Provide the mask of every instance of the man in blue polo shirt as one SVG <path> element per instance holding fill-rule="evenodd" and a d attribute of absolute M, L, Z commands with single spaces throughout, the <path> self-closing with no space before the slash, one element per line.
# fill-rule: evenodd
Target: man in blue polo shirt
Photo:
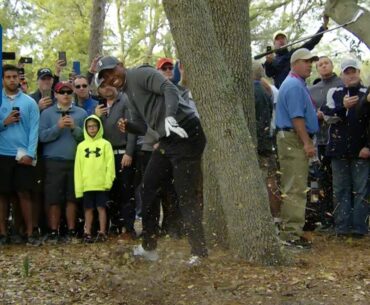
<path fill-rule="evenodd" d="M 312 62 L 318 60 L 318 57 L 313 55 L 308 49 L 301 48 L 297 50 L 292 54 L 291 61 L 291 71 L 280 88 L 276 110 L 277 141 L 279 158 L 282 175 L 281 179 L 282 195 L 283 201 L 281 209 L 281 217 L 283 221 L 283 227 L 279 237 L 288 245 L 302 247 L 310 247 L 309 243 L 302 236 L 302 231 L 305 221 L 306 194 L 308 171 L 308 160 L 316 154 L 315 148 L 312 140 L 313 134 L 317 132 L 319 127 L 315 106 L 304 80 L 310 76 L 312 69 Z"/>

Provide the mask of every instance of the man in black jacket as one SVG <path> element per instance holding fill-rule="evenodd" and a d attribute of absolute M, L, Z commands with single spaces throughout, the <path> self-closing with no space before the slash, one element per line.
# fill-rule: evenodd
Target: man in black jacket
<path fill-rule="evenodd" d="M 326 120 L 330 123 L 329 132 L 329 139 L 326 152 L 331 159 L 333 178 L 333 185 L 335 208 L 334 207 L 335 231 L 338 235 L 347 235 L 351 233 L 356 237 L 361 237 L 368 233 L 368 226 L 366 222 L 368 215 L 369 204 L 366 199 L 368 192 L 367 184 L 369 173 L 369 167 L 370 145 L 368 136 L 369 110 L 368 103 L 366 102 L 367 88 L 361 85 L 359 63 L 353 59 L 344 59 L 341 64 L 341 75 L 344 85 L 339 87 L 330 89 L 328 93 L 327 103 L 322 109 Z"/>
<path fill-rule="evenodd" d="M 301 46 L 289 50 L 286 48 L 276 51 L 276 55 L 272 53 L 266 56 L 266 60 L 264 64 L 265 70 L 266 75 L 274 79 L 274 85 L 278 88 L 280 87 L 283 81 L 284 81 L 290 70 L 290 59 L 292 55 L 297 49 L 304 48 L 311 50 L 318 44 L 322 37 L 322 35 L 319 35 L 312 38 Z M 280 30 L 274 33 L 273 38 L 274 48 L 276 49 L 280 48 L 288 43 L 287 36 L 284 32 Z M 318 29 L 317 33 L 327 30 L 327 25 L 330 17 L 324 16 L 324 20 L 323 25 Z"/>

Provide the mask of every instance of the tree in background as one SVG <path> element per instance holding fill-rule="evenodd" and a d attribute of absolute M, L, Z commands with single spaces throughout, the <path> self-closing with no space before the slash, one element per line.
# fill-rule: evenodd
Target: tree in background
<path fill-rule="evenodd" d="M 365 12 L 355 23 L 348 25 L 347 29 L 360 39 L 364 43 L 370 48 L 370 33 L 368 27 L 370 20 L 370 12 L 363 7 L 359 6 L 359 1 L 355 0 L 343 0 L 339 1 L 333 0 L 327 0 L 325 8 L 326 14 L 336 21 L 339 24 L 343 24 L 353 19 L 357 12 L 361 9 Z"/>
<path fill-rule="evenodd" d="M 122 61 L 127 65 L 136 65 L 144 62 L 154 64 L 157 58 L 153 58 L 154 49 L 161 44 L 166 56 L 173 57 L 173 46 L 172 39 L 168 41 L 168 27 L 166 17 L 163 11 L 163 7 L 160 0 L 139 0 L 135 1 L 123 0 L 115 0 L 118 34 L 112 33 L 118 40 Z"/>
<path fill-rule="evenodd" d="M 95 58 L 97 54 L 102 54 L 103 48 L 104 28 L 106 12 L 106 0 L 94 0 L 91 14 L 90 31 L 90 36 L 88 49 L 89 59 L 89 63 Z"/>

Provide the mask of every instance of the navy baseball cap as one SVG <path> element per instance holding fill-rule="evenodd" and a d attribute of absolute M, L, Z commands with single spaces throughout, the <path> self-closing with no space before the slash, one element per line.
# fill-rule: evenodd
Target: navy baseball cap
<path fill-rule="evenodd" d="M 100 58 L 98 62 L 97 63 L 97 74 L 104 70 L 111 69 L 115 68 L 120 62 L 116 57 L 110 56 L 105 56 L 101 58 Z"/>

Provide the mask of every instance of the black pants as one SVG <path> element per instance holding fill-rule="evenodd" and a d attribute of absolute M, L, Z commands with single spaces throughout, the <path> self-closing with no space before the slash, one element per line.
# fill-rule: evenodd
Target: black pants
<path fill-rule="evenodd" d="M 173 176 L 175 189 L 179 199 L 179 207 L 184 221 L 186 234 L 187 234 L 191 248 L 191 253 L 195 255 L 206 256 L 207 254 L 202 223 L 202 204 L 198 201 L 197 190 L 198 184 L 201 177 L 200 165 L 201 163 L 201 156 L 205 147 L 206 139 L 199 120 L 195 118 L 180 126 L 187 131 L 189 137 L 184 139 L 172 133 L 169 137 L 162 138 L 158 149 L 154 151 L 145 172 L 143 180 L 142 202 L 143 230 L 143 247 L 147 250 L 152 250 L 156 248 L 157 244 L 155 231 L 157 227 L 158 220 L 156 214 L 155 198 L 158 190 L 171 172 Z"/>
<path fill-rule="evenodd" d="M 110 218 L 113 225 L 119 227 L 125 227 L 127 232 L 134 232 L 135 212 L 134 185 L 134 176 L 135 172 L 134 163 L 134 159 L 130 167 L 125 167 L 121 170 L 121 162 L 123 155 L 121 154 L 115 154 L 115 163 L 116 179 L 114 180 L 112 188 L 109 195 L 110 198 L 113 202 L 109 205 L 108 210 L 108 214 Z"/>
<path fill-rule="evenodd" d="M 160 235 L 167 234 L 180 237 L 184 234 L 184 226 L 181 213 L 179 208 L 178 197 L 176 193 L 173 181 L 172 171 L 167 171 L 168 176 L 162 178 L 165 180 L 161 182 L 161 186 L 157 193 L 157 195 L 154 199 L 152 214 L 155 214 L 157 221 L 157 227 L 156 232 Z M 142 181 L 147 166 L 151 158 L 152 151 L 142 151 L 138 153 L 137 160 L 140 159 L 138 169 L 139 167 L 142 174 L 140 182 L 140 187 L 139 200 L 136 201 L 136 211 L 140 210 L 138 215 L 142 216 L 141 211 L 142 203 L 141 205 L 142 191 Z M 161 204 L 163 211 L 163 218 L 161 226 L 159 226 L 160 212 Z M 168 161 L 170 166 L 171 166 L 170 161 Z"/>
<path fill-rule="evenodd" d="M 325 225 L 333 225 L 334 221 L 332 216 L 334 208 L 333 201 L 333 193 L 332 180 L 333 182 L 331 163 L 331 157 L 326 156 L 325 152 L 326 146 L 324 145 L 318 145 L 318 153 L 321 165 L 320 166 L 319 186 L 323 191 L 323 195 L 319 197 L 322 202 L 320 206 L 320 210 L 321 222 Z"/>

